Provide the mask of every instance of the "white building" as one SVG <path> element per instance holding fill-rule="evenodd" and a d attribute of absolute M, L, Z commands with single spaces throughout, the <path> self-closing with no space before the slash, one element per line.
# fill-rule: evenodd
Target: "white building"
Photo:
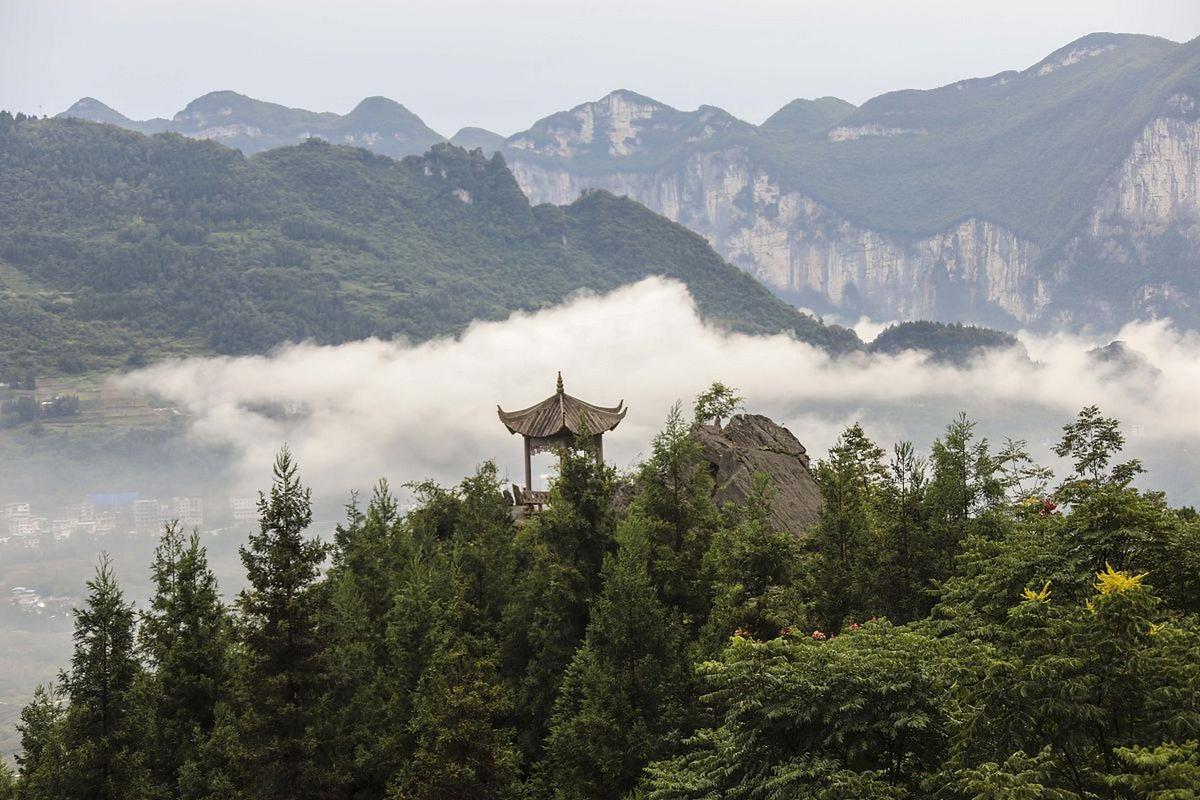
<path fill-rule="evenodd" d="M 8 530 L 11 535 L 18 538 L 24 538 L 35 537 L 41 533 L 43 525 L 46 521 L 41 518 L 37 518 L 29 516 L 19 516 L 8 519 Z"/>
<path fill-rule="evenodd" d="M 136 500 L 133 504 L 134 525 L 139 529 L 156 528 L 163 522 L 163 508 L 157 499 Z"/>
<path fill-rule="evenodd" d="M 172 501 L 167 521 L 176 520 L 183 528 L 195 528 L 203 525 L 203 503 L 200 498 L 188 497 L 174 497 Z"/>
<path fill-rule="evenodd" d="M 8 518 L 21 517 L 31 517 L 31 507 L 29 503 L 8 503 L 4 508 L 4 517 Z"/>
<path fill-rule="evenodd" d="M 68 518 L 78 521 L 90 521 L 94 519 L 96 514 L 94 506 L 85 502 L 71 505 L 67 508 L 67 514 Z"/>
<path fill-rule="evenodd" d="M 252 497 L 235 497 L 230 499 L 230 507 L 233 517 L 236 522 L 240 522 L 253 521 L 257 519 L 258 512 L 257 505 L 257 499 Z"/>

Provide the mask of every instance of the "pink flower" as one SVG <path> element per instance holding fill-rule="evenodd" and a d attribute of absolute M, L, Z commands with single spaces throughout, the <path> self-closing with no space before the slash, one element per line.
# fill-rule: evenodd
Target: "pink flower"
<path fill-rule="evenodd" d="M 819 630 L 814 630 L 811 636 L 814 640 L 821 641 L 825 640 L 827 638 L 825 634 Z"/>

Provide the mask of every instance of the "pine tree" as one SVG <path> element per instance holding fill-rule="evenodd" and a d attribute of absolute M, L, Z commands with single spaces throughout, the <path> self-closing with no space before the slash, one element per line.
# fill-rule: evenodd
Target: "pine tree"
<path fill-rule="evenodd" d="M 93 579 L 87 581 L 88 596 L 84 607 L 75 610 L 74 652 L 70 671 L 63 676 L 63 686 L 70 703 L 64 719 L 64 737 L 68 763 L 57 765 L 63 772 L 63 796 L 101 800 L 123 800 L 149 797 L 151 792 L 145 756 L 147 712 L 137 686 L 143 674 L 135 652 L 135 616 L 132 606 L 125 601 L 107 557 L 103 556 Z"/>
<path fill-rule="evenodd" d="M 878 554 L 876 543 L 880 494 L 886 475 L 883 463 L 884 451 L 868 438 L 860 424 L 854 423 L 841 434 L 826 458 L 818 462 L 814 476 L 822 492 L 823 504 L 819 520 L 809 540 L 809 547 L 815 552 L 808 565 L 808 580 L 812 585 L 822 626 L 827 630 L 836 631 L 846 619 L 856 617 L 860 619 L 876 612 L 867 583 Z"/>
<path fill-rule="evenodd" d="M 594 605 L 585 640 L 566 673 L 556 703 L 539 784 L 546 796 L 561 798 L 605 798 L 624 796 L 636 783 L 645 764 L 664 755 L 690 730 L 690 669 L 685 657 L 684 637 L 673 612 L 660 601 L 649 573 L 650 535 L 646 522 L 635 513 L 621 525 L 619 552 L 606 560 L 604 590 Z"/>
<path fill-rule="evenodd" d="M 596 462 L 593 454 L 582 448 L 560 454 L 559 474 L 551 488 L 550 506 L 519 529 L 513 547 L 516 578 L 503 615 L 503 671 L 515 691 L 515 721 L 524 763 L 529 764 L 539 758 L 561 679 L 586 631 L 590 606 L 600 588 L 603 557 L 613 549 L 616 518 L 613 501 L 615 482 L 612 469 Z"/>
<path fill-rule="evenodd" d="M 54 800 L 64 795 L 65 791 L 62 781 L 67 763 L 67 755 L 65 739 L 63 699 L 55 686 L 38 686 L 30 703 L 22 709 L 17 727 L 20 734 L 21 750 L 16 759 L 20 774 L 20 797 L 24 800 Z"/>
<path fill-rule="evenodd" d="M 717 527 L 719 515 L 712 499 L 712 478 L 702 464 L 700 446 L 684 421 L 680 406 L 677 402 L 671 408 L 665 428 L 653 439 L 651 456 L 638 469 L 635 495 L 632 505 L 640 514 L 649 532 L 652 544 L 650 567 L 651 573 L 664 601 L 679 610 L 692 628 L 699 629 L 707 615 L 709 598 L 701 585 L 702 562 Z M 727 405 L 702 412 L 712 415 L 730 410 Z"/>
<path fill-rule="evenodd" d="M 184 764 L 195 757 L 195 747 L 212 729 L 215 707 L 226 691 L 226 651 L 229 627 L 226 612 L 220 601 L 215 577 L 208 566 L 207 556 L 196 532 L 186 538 L 176 523 L 167 526 L 157 547 L 152 572 L 155 589 L 148 611 L 144 612 L 138 638 L 142 651 L 153 670 L 154 714 L 154 749 L 150 763 L 157 783 L 168 796 L 176 796 L 179 772 Z"/>
<path fill-rule="evenodd" d="M 929 566 L 934 579 L 942 579 L 950 573 L 955 558 L 964 539 L 973 534 L 994 535 L 996 529 L 1002 525 L 1004 505 L 1006 500 L 1004 480 L 998 460 L 992 455 L 987 438 L 976 439 L 975 432 L 976 423 L 968 419 L 964 412 L 947 426 L 945 433 L 933 443 L 929 463 L 931 475 L 926 492 L 926 513 L 932 539 L 932 555 L 936 560 Z"/>
<path fill-rule="evenodd" d="M 0 800 L 16 800 L 17 794 L 17 786 L 16 779 L 7 763 L 0 761 Z"/>
<path fill-rule="evenodd" d="M 285 447 L 275 459 L 273 484 L 269 493 L 259 497 L 259 528 L 240 551 L 250 587 L 239 594 L 237 604 L 242 616 L 244 654 L 239 683 L 242 734 L 248 759 L 246 776 L 254 781 L 256 796 L 264 800 L 321 797 L 326 774 L 317 763 L 317 722 L 323 679 L 320 642 L 317 627 L 322 597 L 317 577 L 328 548 L 317 539 L 306 538 L 305 532 L 312 519 L 310 490 L 301 485 L 291 454 Z"/>
<path fill-rule="evenodd" d="M 407 712 L 401 706 L 401 695 L 413 688 L 401 683 L 388 637 L 398 600 L 409 590 L 399 579 L 401 562 L 410 554 L 411 538 L 386 483 L 381 480 L 364 514 L 351 502 L 347 522 L 336 529 L 332 565 L 325 580 L 329 601 L 324 609 L 327 679 L 321 716 L 320 735 L 331 760 L 330 775 L 339 796 L 354 798 L 383 798 L 390 782 L 408 754 L 396 732 L 397 722 Z"/>
<path fill-rule="evenodd" d="M 895 622 L 906 622 L 926 616 L 933 603 L 932 591 L 934 579 L 944 577 L 934 571 L 941 559 L 931 535 L 925 503 L 928 486 L 925 461 L 917 457 L 911 442 L 901 442 L 895 446 L 880 496 L 880 532 L 878 569 L 873 570 L 873 594 L 879 610 Z"/>
<path fill-rule="evenodd" d="M 511 697 L 500 681 L 494 645 L 483 638 L 460 634 L 462 619 L 459 625 L 444 631 L 420 682 L 408 727 L 415 742 L 415 751 L 398 778 L 392 797 L 398 800 L 500 800 L 517 797 L 519 756 L 511 731 L 502 724 L 512 714 Z"/>
<path fill-rule="evenodd" d="M 704 651 L 716 656 L 727 644 L 730 636 L 740 631 L 758 640 L 775 638 L 781 631 L 806 621 L 808 610 L 801 601 L 795 580 L 801 545 L 792 534 L 772 529 L 770 519 L 774 490 L 767 475 L 761 473 L 756 476 L 744 511 L 729 508 L 706 556 L 704 572 L 708 579 L 712 596 L 712 609 L 704 633 Z"/>

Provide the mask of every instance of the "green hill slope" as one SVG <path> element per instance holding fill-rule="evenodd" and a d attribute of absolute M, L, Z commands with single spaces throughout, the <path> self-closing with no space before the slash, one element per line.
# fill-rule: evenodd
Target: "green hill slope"
<path fill-rule="evenodd" d="M 0 121 L 0 367 L 68 372 L 122 365 L 169 354 L 262 352 L 286 340 L 334 343 L 372 336 L 420 339 L 456 332 L 473 320 L 501 318 L 516 310 L 551 306 L 582 287 L 603 291 L 655 274 L 671 275 L 687 283 L 708 318 L 748 332 L 792 331 L 799 337 L 837 351 L 859 346 L 852 332 L 826 326 L 796 311 L 715 254 L 702 238 L 632 202 L 594 193 L 567 207 L 531 207 L 502 160 L 445 145 L 402 161 L 315 140 L 248 158 L 223 146 L 167 133 L 151 137 L 73 119 Z"/>
<path fill-rule="evenodd" d="M 1101 185 L 1121 161 L 1146 123 L 1166 110 L 1173 94 L 1200 94 L 1200 39 L 1183 45 L 1144 35 L 1093 34 L 1070 44 L 1023 71 L 963 81 L 933 90 L 892 92 L 873 99 L 836 122 L 845 136 L 880 129 L 888 132 L 838 140 L 828 130 L 805 136 L 792 127 L 761 126 L 762 157 L 773 160 L 781 177 L 871 229 L 918 235 L 932 234 L 972 215 L 995 222 L 1045 246 L 1054 246 L 1083 220 Z"/>

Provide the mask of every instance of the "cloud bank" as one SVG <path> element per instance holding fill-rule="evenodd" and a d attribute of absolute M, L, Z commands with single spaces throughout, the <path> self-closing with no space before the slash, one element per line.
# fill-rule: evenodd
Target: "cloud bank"
<path fill-rule="evenodd" d="M 1065 335 L 1019 337 L 1037 364 L 1014 352 L 996 352 L 963 368 L 931 364 L 919 353 L 834 358 L 785 336 L 753 337 L 721 331 L 703 322 L 681 283 L 649 279 L 603 296 L 583 295 L 554 309 L 471 325 L 461 336 L 414 345 L 371 340 L 335 346 L 293 345 L 264 357 L 202 358 L 166 362 L 122 377 L 123 386 L 165 399 L 190 419 L 189 436 L 195 443 L 230 447 L 242 486 L 264 486 L 273 454 L 286 441 L 298 456 L 304 478 L 320 496 L 343 498 L 385 476 L 395 485 L 426 478 L 453 483 L 485 459 L 494 459 L 509 476 L 521 475 L 521 447 L 496 418 L 497 403 L 509 409 L 529 406 L 553 392 L 556 371 L 561 370 L 569 393 L 606 406 L 624 398 L 630 409 L 626 422 L 606 438 L 606 456 L 623 468 L 636 464 L 677 398 L 686 404 L 715 378 L 740 388 L 749 411 L 764 413 L 787 425 L 816 456 L 822 454 L 845 424 L 858 419 L 881 444 L 909 438 L 924 449 L 959 409 L 978 421 L 981 435 L 1028 439 L 1035 454 L 1056 467 L 1050 451 L 1060 429 L 1082 406 L 1095 403 L 1124 422 L 1131 454 L 1143 458 L 1152 471 L 1147 483 L 1166 487 L 1176 503 L 1200 500 L 1194 476 L 1200 447 L 1200 417 L 1194 411 L 1200 383 L 1200 339 L 1161 322 L 1128 325 L 1119 336 L 1162 370 L 1156 379 L 1096 364 L 1086 350 L 1108 342 Z M 549 471 L 551 458 L 543 456 L 534 471 Z"/>

